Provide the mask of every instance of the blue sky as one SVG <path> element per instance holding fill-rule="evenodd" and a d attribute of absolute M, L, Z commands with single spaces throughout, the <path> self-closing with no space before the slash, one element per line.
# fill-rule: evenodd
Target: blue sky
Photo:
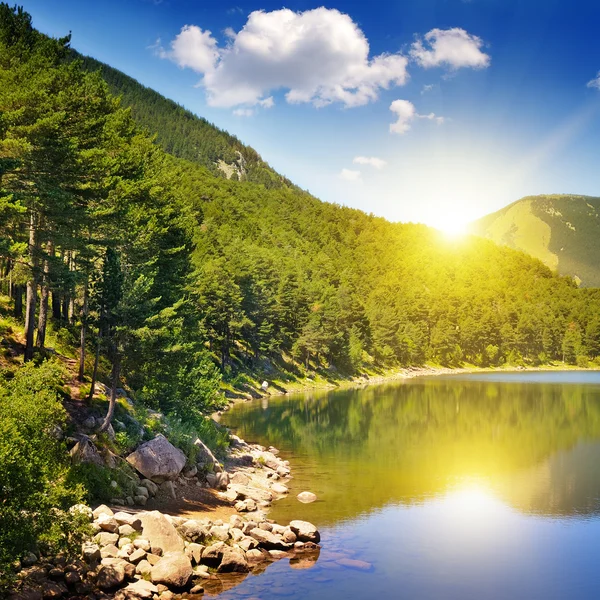
<path fill-rule="evenodd" d="M 108 0 L 89 2 L 70 0 L 25 0 L 22 5 L 33 15 L 35 27 L 55 36 L 72 31 L 74 47 L 127 73 L 252 145 L 273 167 L 323 200 L 349 205 L 398 221 L 417 221 L 450 228 L 497 209 L 525 195 L 541 193 L 574 193 L 600 195 L 598 144 L 600 137 L 600 89 L 588 85 L 600 72 L 600 3 L 574 0 L 413 0 L 308 2 L 169 0 Z"/>

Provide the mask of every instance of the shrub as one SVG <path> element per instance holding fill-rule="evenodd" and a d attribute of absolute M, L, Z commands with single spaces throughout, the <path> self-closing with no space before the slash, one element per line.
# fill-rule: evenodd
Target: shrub
<path fill-rule="evenodd" d="M 85 490 L 86 500 L 90 503 L 96 501 L 103 502 L 107 502 L 114 498 L 121 498 L 133 495 L 135 485 L 135 481 L 132 470 L 127 463 L 123 462 L 118 467 L 114 469 L 89 463 L 82 463 L 73 467 L 70 472 L 68 478 L 68 483 L 75 486 L 79 485 Z M 117 483 L 116 488 L 111 485 L 112 481 Z"/>
<path fill-rule="evenodd" d="M 56 434 L 59 427 L 64 427 L 66 414 L 59 400 L 57 389 L 61 386 L 62 369 L 57 361 L 48 361 L 37 367 L 30 363 L 23 366 L 10 381 L 1 383 L 0 394 L 0 579 L 8 577 L 10 564 L 25 553 L 38 548 L 68 550 L 80 537 L 82 524 L 76 519 L 67 518 L 65 511 L 73 504 L 80 501 L 84 493 L 82 486 L 68 483 L 69 466 L 65 447 Z"/>

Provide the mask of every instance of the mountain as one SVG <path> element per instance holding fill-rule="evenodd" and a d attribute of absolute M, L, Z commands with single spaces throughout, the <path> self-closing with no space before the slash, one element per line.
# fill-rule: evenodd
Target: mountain
<path fill-rule="evenodd" d="M 525 197 L 504 208 L 473 223 L 470 232 L 490 239 L 499 244 L 523 251 L 539 259 L 552 269 L 563 275 L 571 276 L 581 285 L 587 287 L 600 287 L 600 198 L 588 196 L 570 195 L 541 195 Z"/>
<path fill-rule="evenodd" d="M 99 72 L 108 85 L 112 94 L 121 98 L 122 105 L 131 109 L 133 117 L 138 124 L 157 137 L 157 142 L 167 153 L 205 167 L 215 175 L 230 179 L 246 181 L 262 184 L 269 188 L 294 187 L 290 181 L 273 170 L 254 149 L 244 144 L 234 136 L 222 130 L 155 91 L 142 85 L 134 79 L 114 68 L 93 58 L 83 56 L 72 49 L 70 57 L 80 61 L 84 69 L 91 72 Z"/>

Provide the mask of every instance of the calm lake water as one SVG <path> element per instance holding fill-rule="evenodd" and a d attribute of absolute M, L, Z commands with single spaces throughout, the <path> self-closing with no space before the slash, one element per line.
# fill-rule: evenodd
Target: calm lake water
<path fill-rule="evenodd" d="M 507 600 L 600 599 L 600 372 L 555 372 L 467 375 L 425 378 L 356 390 L 295 395 L 237 405 L 223 420 L 246 440 L 275 445 L 291 462 L 294 478 L 290 481 L 291 497 L 274 504 L 269 516 L 282 524 L 298 517 L 315 523 L 322 532 L 322 550 L 316 563 L 290 565 L 288 559 L 272 565 L 260 576 L 250 576 L 220 598 L 286 598 L 369 599 L 379 598 Z M 307 506 L 294 498 L 303 489 L 315 492 L 320 500 Z"/>

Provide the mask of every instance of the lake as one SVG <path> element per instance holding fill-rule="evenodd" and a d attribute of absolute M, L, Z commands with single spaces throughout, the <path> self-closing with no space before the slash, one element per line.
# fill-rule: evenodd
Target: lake
<path fill-rule="evenodd" d="M 287 560 L 277 562 L 260 575 L 247 577 L 240 585 L 222 594 L 220 598 L 325 598 L 329 600 L 386 598 L 479 600 L 534 599 L 596 599 L 600 597 L 600 372 L 573 372 L 498 373 L 420 378 L 358 389 L 277 397 L 237 405 L 222 420 L 246 440 L 276 446 L 292 464 L 291 496 L 274 504 L 268 516 L 285 525 L 291 518 L 312 521 L 322 532 L 322 549 L 317 562 L 292 564 Z M 294 497 L 304 489 L 316 493 L 320 500 L 306 506 Z"/>

